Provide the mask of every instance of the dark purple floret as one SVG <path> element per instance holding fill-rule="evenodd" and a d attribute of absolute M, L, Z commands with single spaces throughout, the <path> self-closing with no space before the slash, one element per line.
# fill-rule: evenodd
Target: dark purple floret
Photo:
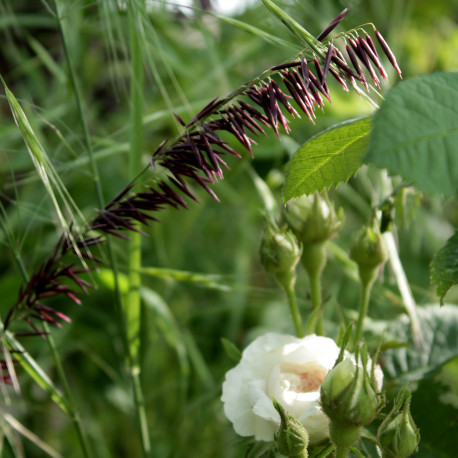
<path fill-rule="evenodd" d="M 346 8 L 320 33 L 317 37 L 318 41 L 323 41 L 329 34 L 342 20 L 344 16 L 348 13 L 349 9 L 350 8 Z"/>
<path fill-rule="evenodd" d="M 394 54 L 379 31 L 375 28 L 375 34 L 378 41 L 382 49 L 389 60 L 391 64 L 395 69 L 401 79 L 402 79 L 402 76 L 401 71 L 398 65 Z"/>

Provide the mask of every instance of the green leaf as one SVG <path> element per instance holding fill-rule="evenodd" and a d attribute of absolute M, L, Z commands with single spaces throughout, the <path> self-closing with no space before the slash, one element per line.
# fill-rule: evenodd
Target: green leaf
<path fill-rule="evenodd" d="M 226 353 L 229 357 L 230 358 L 237 363 L 241 360 L 242 354 L 242 353 L 238 347 L 233 343 L 229 340 L 225 338 L 221 338 L 221 341 L 223 345 L 224 349 Z"/>
<path fill-rule="evenodd" d="M 442 193 L 446 196 L 452 196 L 458 192 L 458 126 L 456 121 L 458 117 L 458 73 L 434 73 L 417 77 L 400 83 L 389 92 L 374 118 L 374 125 L 368 149 L 364 159 L 388 170 L 392 175 L 399 175 L 406 180 L 413 181 L 419 189 L 429 193 Z"/>
<path fill-rule="evenodd" d="M 418 316 L 424 341 L 418 348 L 414 345 L 411 333 L 411 325 L 406 315 L 388 324 L 389 335 L 385 336 L 390 340 L 397 340 L 411 343 L 409 347 L 390 350 L 386 351 L 383 357 L 385 374 L 389 377 L 395 379 L 397 384 L 421 380 L 425 375 L 439 368 L 445 363 L 458 355 L 458 307 L 450 306 L 439 307 L 438 305 L 418 307 Z"/>
<path fill-rule="evenodd" d="M 182 374 L 185 381 L 189 376 L 190 369 L 187 352 L 186 348 L 181 337 L 181 331 L 172 312 L 164 299 L 157 292 L 145 287 L 140 287 L 140 296 L 147 309 L 153 313 L 155 317 L 155 322 L 161 331 L 167 342 L 176 352 Z"/>
<path fill-rule="evenodd" d="M 214 289 L 222 291 L 229 291 L 230 287 L 222 283 L 220 276 L 212 274 L 205 274 L 180 270 L 154 267 L 143 267 L 138 271 L 142 274 L 158 278 L 171 279 L 181 282 L 193 283 L 210 289 Z"/>
<path fill-rule="evenodd" d="M 455 358 L 421 380 L 417 388 L 413 393 L 410 407 L 412 415 L 416 424 L 420 429 L 421 438 L 418 452 L 414 455 L 419 458 L 429 458 L 450 457 L 451 450 L 456 450 L 456 423 L 458 416 L 458 357 Z"/>
<path fill-rule="evenodd" d="M 446 293 L 453 285 L 458 283 L 458 230 L 455 233 L 436 254 L 433 259 L 430 267 L 431 281 L 437 285 L 436 293 L 439 296 L 441 305 L 443 305 L 443 300 Z"/>
<path fill-rule="evenodd" d="M 285 202 L 292 198 L 300 197 L 305 194 L 309 195 L 316 191 L 321 191 L 325 188 L 329 188 L 336 185 L 341 181 L 345 181 L 359 169 L 362 164 L 362 157 L 368 143 L 372 122 L 370 117 L 343 122 L 333 126 L 307 141 L 295 154 L 289 164 L 285 185 L 283 198 Z"/>

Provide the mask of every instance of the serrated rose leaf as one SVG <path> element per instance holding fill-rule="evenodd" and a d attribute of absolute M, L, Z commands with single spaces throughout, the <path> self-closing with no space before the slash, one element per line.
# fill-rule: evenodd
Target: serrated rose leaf
<path fill-rule="evenodd" d="M 307 141 L 294 155 L 289 164 L 283 196 L 284 202 L 292 198 L 296 198 L 305 194 L 309 195 L 316 191 L 321 191 L 325 188 L 330 188 L 343 181 L 347 181 L 361 166 L 363 154 L 368 144 L 372 123 L 371 117 L 343 122 L 335 125 Z"/>
<path fill-rule="evenodd" d="M 398 175 L 408 181 L 413 181 L 419 190 L 430 193 L 441 193 L 449 197 L 455 195 L 458 191 L 458 73 L 444 73 L 440 72 L 420 76 L 400 83 L 388 92 L 385 100 L 374 117 L 374 124 L 368 148 L 364 160 L 386 169 L 393 175 Z"/>

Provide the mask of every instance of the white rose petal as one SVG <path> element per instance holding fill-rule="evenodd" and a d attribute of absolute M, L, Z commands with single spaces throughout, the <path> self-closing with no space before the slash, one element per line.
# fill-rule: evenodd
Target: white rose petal
<path fill-rule="evenodd" d="M 319 442 L 328 436 L 328 419 L 320 408 L 320 386 L 328 371 L 332 369 L 340 351 L 338 347 L 332 339 L 314 335 L 310 335 L 300 339 L 293 336 L 273 333 L 269 333 L 258 338 L 245 349 L 239 364 L 228 372 L 223 387 L 222 399 L 226 416 L 233 424 L 235 431 L 242 436 L 253 436 L 258 440 L 271 441 L 280 423 L 280 418 L 271 401 L 275 398 L 288 413 L 296 417 L 307 429 L 312 444 Z M 375 375 L 379 389 L 382 388 L 383 374 L 379 366 L 376 366 Z"/>

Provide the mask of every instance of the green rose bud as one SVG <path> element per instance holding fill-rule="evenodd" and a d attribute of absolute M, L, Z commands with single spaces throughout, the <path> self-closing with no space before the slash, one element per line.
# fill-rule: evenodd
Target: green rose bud
<path fill-rule="evenodd" d="M 288 224 L 301 242 L 305 245 L 319 243 L 323 242 L 333 237 L 339 230 L 343 222 L 343 212 L 340 208 L 337 214 L 334 207 L 328 199 L 317 193 L 310 197 L 304 196 L 298 199 L 290 201 L 287 205 L 285 216 Z"/>
<path fill-rule="evenodd" d="M 410 405 L 411 393 L 406 386 L 399 394 L 392 410 L 380 426 L 377 434 L 377 438 L 383 453 L 383 457 L 396 458 L 404 458 L 413 454 L 417 449 L 420 438 L 419 431 L 414 422 L 410 412 Z"/>
<path fill-rule="evenodd" d="M 350 249 L 350 257 L 358 264 L 360 275 L 363 281 L 366 279 L 368 281 L 375 278 L 377 267 L 387 261 L 388 254 L 382 236 L 375 223 L 372 227 L 365 227 L 359 232 Z"/>
<path fill-rule="evenodd" d="M 321 402 L 323 410 L 333 423 L 346 427 L 360 427 L 369 424 L 375 417 L 378 411 L 379 405 L 379 400 L 376 391 L 375 382 L 371 378 L 366 369 L 358 365 L 349 359 L 344 359 L 333 368 L 326 376 L 321 386 Z"/>
<path fill-rule="evenodd" d="M 307 458 L 308 456 L 307 448 L 309 441 L 309 436 L 304 426 L 293 416 L 287 414 L 281 404 L 274 400 L 273 401 L 274 406 L 280 415 L 281 421 L 279 429 L 274 435 L 274 442 L 278 452 L 290 458 Z"/>
<path fill-rule="evenodd" d="M 260 250 L 260 256 L 262 264 L 267 271 L 274 273 L 278 281 L 284 286 L 289 282 L 293 282 L 295 278 L 295 268 L 300 259 L 302 250 L 294 234 L 285 228 L 281 230 L 273 221 L 268 221 L 267 225 L 262 238 Z"/>

